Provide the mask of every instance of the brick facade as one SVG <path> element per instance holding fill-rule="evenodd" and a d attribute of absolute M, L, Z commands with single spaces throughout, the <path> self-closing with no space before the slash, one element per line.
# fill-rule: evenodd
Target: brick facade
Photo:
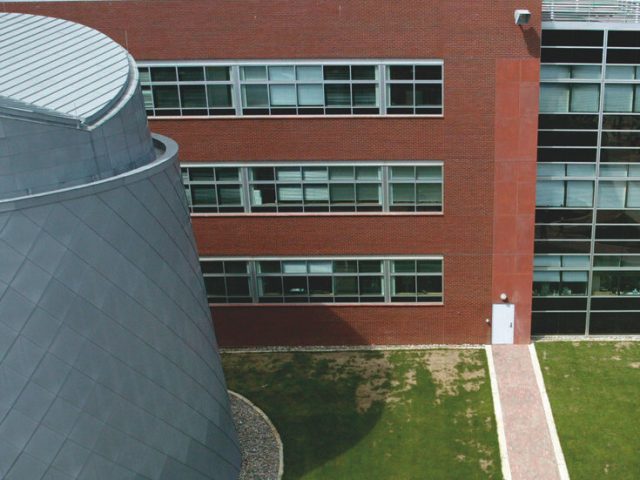
<path fill-rule="evenodd" d="M 440 215 L 393 215 L 277 216 L 273 215 L 197 216 L 192 217 L 199 249 L 202 255 L 345 255 L 444 254 L 444 306 L 214 306 L 213 312 L 220 343 L 224 346 L 273 344 L 490 343 L 491 304 L 505 290 L 517 305 L 516 342 L 528 343 L 531 302 L 531 264 L 533 252 L 533 208 L 535 192 L 535 151 L 540 15 L 540 1 L 492 1 L 461 2 L 413 0 L 401 1 L 257 1 L 165 0 L 79 3 L 6 4 L 9 10 L 61 17 L 92 26 L 124 44 L 137 60 L 172 59 L 444 59 L 444 118 L 298 118 L 166 119 L 150 121 L 152 131 L 171 136 L 180 144 L 180 160 L 192 162 L 335 160 L 440 160 L 444 162 L 444 213 Z M 532 23 L 524 28 L 513 25 L 513 10 L 527 7 L 532 13 Z M 517 197 L 518 212 L 511 211 Z"/>

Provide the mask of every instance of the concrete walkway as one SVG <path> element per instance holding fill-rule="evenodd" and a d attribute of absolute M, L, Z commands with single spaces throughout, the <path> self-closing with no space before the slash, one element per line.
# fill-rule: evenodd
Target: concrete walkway
<path fill-rule="evenodd" d="M 539 367 L 533 346 L 521 345 L 495 345 L 490 348 L 488 353 L 492 356 L 499 396 L 499 403 L 496 409 L 498 420 L 498 428 L 504 427 L 504 434 L 501 439 L 501 454 L 504 466 L 503 470 L 506 479 L 523 480 L 565 480 L 569 478 L 550 410 Z"/>

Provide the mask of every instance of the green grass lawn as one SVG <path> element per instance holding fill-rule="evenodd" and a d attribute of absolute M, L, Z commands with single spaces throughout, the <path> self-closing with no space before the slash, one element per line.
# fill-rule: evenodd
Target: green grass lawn
<path fill-rule="evenodd" d="M 246 396 L 266 412 L 280 433 L 284 446 L 285 479 L 442 479 L 501 478 L 499 453 L 486 358 L 483 350 L 428 350 L 422 351 L 363 352 L 223 354 L 223 363 L 229 388 Z"/>
<path fill-rule="evenodd" d="M 609 478 L 618 480 L 640 478 L 640 343 L 624 342 L 540 342 L 536 347 L 565 458 L 571 479 L 592 479 Z"/>

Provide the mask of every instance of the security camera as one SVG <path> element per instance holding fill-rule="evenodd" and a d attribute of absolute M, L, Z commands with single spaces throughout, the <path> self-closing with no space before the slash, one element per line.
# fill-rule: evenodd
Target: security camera
<path fill-rule="evenodd" d="M 514 16 L 515 24 L 518 25 L 525 25 L 529 23 L 531 15 L 530 11 L 525 9 L 516 9 L 514 12 Z"/>

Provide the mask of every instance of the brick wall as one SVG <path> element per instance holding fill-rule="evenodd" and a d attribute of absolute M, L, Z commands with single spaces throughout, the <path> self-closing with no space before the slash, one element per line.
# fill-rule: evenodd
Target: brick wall
<path fill-rule="evenodd" d="M 409 0 L 394 2 L 383 0 L 341 2 L 332 0 L 266 1 L 159 0 L 79 3 L 5 4 L 9 10 L 63 17 L 97 28 L 126 46 L 135 58 L 142 60 L 165 59 L 407 58 L 444 60 L 444 118 L 366 118 L 151 120 L 151 130 L 170 136 L 180 144 L 182 161 L 411 160 L 440 160 L 444 162 L 444 216 L 345 215 L 332 217 L 268 216 L 193 217 L 200 253 L 216 255 L 444 254 L 445 306 L 403 307 L 323 306 L 214 307 L 214 320 L 221 345 L 381 343 L 485 343 L 490 341 L 490 327 L 483 321 L 491 315 L 494 262 L 494 179 L 496 122 L 496 60 L 502 59 L 538 61 L 540 1 L 505 1 L 487 0 L 468 2 Z M 532 11 L 532 24 L 524 29 L 513 25 L 513 9 L 526 7 Z M 522 244 L 521 262 L 532 256 L 532 246 Z M 528 341 L 528 334 L 519 334 L 519 341 Z M 535 132 L 536 124 L 522 126 Z M 516 302 L 530 302 L 530 295 Z M 508 121 L 519 123 L 519 115 Z"/>

